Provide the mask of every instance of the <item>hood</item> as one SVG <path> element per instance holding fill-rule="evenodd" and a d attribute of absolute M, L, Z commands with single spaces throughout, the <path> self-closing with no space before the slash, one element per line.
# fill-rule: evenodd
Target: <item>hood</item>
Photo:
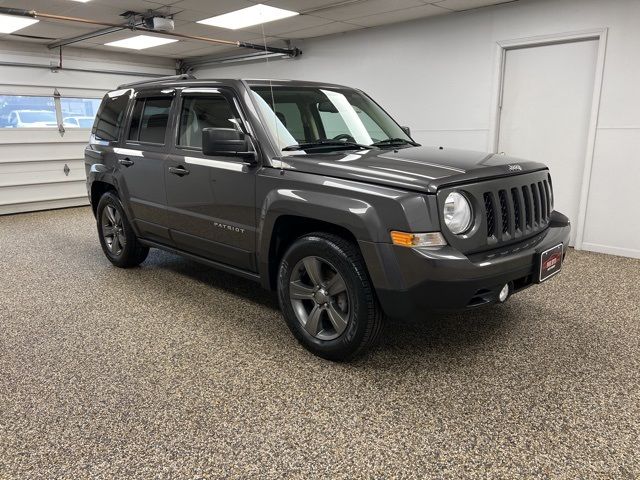
<path fill-rule="evenodd" d="M 283 168 L 303 172 L 372 183 L 430 193 L 435 193 L 440 187 L 473 182 L 490 178 L 514 175 L 544 169 L 545 165 L 499 154 L 493 154 L 446 148 L 420 146 L 397 149 L 346 151 L 289 155 L 281 158 Z"/>

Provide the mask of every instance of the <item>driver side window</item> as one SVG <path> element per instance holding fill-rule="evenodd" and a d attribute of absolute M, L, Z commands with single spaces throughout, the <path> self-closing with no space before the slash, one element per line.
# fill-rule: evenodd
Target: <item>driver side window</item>
<path fill-rule="evenodd" d="M 235 114 L 233 109 L 225 97 L 220 95 L 196 96 L 191 96 L 183 97 L 177 146 L 198 149 L 202 149 L 202 130 L 205 128 L 232 128 L 240 130 L 240 121 Z"/>

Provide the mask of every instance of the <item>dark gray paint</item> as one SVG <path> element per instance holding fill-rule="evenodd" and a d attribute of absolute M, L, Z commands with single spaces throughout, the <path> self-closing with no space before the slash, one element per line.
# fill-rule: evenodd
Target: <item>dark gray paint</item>
<path fill-rule="evenodd" d="M 518 251 L 503 249 L 498 257 L 471 258 L 455 248 L 456 240 L 440 250 L 410 249 L 391 245 L 389 230 L 425 232 L 442 230 L 436 193 L 455 186 L 475 184 L 493 179 L 505 179 L 533 172 L 546 172 L 545 165 L 500 155 L 427 147 L 354 151 L 325 154 L 282 156 L 265 128 L 248 89 L 251 84 L 264 85 L 265 81 L 215 80 L 189 80 L 136 86 L 137 96 L 162 91 L 177 95 L 164 147 L 117 142 L 110 144 L 92 141 L 86 149 L 87 183 L 90 194 L 94 182 L 105 182 L 116 188 L 139 236 L 154 246 L 176 250 L 207 262 L 260 280 L 265 287 L 272 287 L 269 254 L 275 222 L 283 215 L 321 220 L 347 229 L 357 239 L 383 308 L 391 315 L 407 313 L 397 304 L 408 301 L 417 306 L 422 298 L 429 298 L 434 305 L 462 307 L 455 299 L 485 283 L 492 288 L 531 272 L 535 266 L 535 255 L 552 243 L 568 241 L 569 226 L 565 216 L 555 213 L 553 222 L 534 239 L 521 237 Z M 256 149 L 256 164 L 239 157 L 205 157 L 200 151 L 175 148 L 180 91 L 187 88 L 192 90 L 218 88 L 233 97 L 244 123 L 243 127 Z M 136 163 L 128 168 L 117 163 L 126 155 Z M 171 173 L 170 168 L 185 168 L 190 174 L 182 176 Z M 133 159 L 125 149 L 142 150 L 142 154 Z"/>

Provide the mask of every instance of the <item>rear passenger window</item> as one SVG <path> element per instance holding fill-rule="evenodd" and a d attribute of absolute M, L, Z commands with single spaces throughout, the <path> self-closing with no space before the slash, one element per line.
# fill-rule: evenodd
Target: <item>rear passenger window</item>
<path fill-rule="evenodd" d="M 104 98 L 97 114 L 95 122 L 92 131 L 97 139 L 107 141 L 114 141 L 118 140 L 124 119 L 129 99 L 129 90 L 125 93 L 118 96 L 111 96 L 108 93 Z"/>
<path fill-rule="evenodd" d="M 136 101 L 132 117 L 128 136 L 128 140 L 146 143 L 164 144 L 166 130 L 168 123 L 169 115 L 172 99 L 171 97 L 162 97 L 160 98 L 143 98 Z"/>
<path fill-rule="evenodd" d="M 234 128 L 239 129 L 239 120 L 234 113 L 234 111 L 226 98 L 222 95 L 214 95 L 203 97 L 183 97 L 178 142 L 178 146 L 202 149 L 202 130 L 205 128 Z"/>

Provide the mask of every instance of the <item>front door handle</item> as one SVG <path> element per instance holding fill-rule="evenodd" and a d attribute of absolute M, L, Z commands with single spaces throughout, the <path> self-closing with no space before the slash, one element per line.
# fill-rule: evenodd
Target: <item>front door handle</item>
<path fill-rule="evenodd" d="M 118 160 L 119 164 L 124 165 L 122 166 L 128 167 L 134 165 L 134 162 L 128 158 L 123 158 L 125 159 L 120 159 Z"/>
<path fill-rule="evenodd" d="M 179 167 L 169 167 L 168 169 L 170 173 L 177 175 L 181 177 L 189 174 L 191 172 L 182 166 L 177 166 Z"/>

